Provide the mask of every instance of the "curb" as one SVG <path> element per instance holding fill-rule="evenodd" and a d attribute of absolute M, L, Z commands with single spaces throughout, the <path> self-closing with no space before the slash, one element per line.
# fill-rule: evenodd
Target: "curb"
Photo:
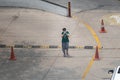
<path fill-rule="evenodd" d="M 0 48 L 9 48 L 13 47 L 16 48 L 36 48 L 40 49 L 38 48 L 43 49 L 52 49 L 63 48 L 61 46 L 55 45 L 20 45 L 18 44 L 12 45 L 0 44 Z M 95 49 L 97 47 L 95 46 L 69 46 L 70 49 Z"/>

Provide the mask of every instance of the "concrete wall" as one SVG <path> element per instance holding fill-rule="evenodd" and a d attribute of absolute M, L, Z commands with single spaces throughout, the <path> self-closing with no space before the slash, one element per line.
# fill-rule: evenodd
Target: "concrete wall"
<path fill-rule="evenodd" d="M 62 7 L 58 5 L 53 4 L 40 0 L 0 0 L 0 6 L 6 6 L 15 7 L 13 6 L 18 7 L 32 8 L 40 9 L 51 12 L 62 15 L 67 16 L 68 15 L 67 8 Z"/>

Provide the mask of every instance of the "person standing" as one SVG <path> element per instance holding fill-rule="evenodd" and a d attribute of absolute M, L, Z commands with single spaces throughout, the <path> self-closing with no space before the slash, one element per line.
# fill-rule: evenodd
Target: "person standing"
<path fill-rule="evenodd" d="M 62 34 L 62 50 L 64 54 L 64 58 L 65 57 L 69 56 L 68 52 L 69 44 L 69 32 L 65 29 L 67 28 L 63 28 L 62 31 L 64 31 L 60 34 Z"/>

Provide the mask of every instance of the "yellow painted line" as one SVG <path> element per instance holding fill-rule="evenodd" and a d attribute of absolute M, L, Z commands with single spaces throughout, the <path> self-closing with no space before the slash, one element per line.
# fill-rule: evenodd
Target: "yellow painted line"
<path fill-rule="evenodd" d="M 32 46 L 28 46 L 28 48 L 32 48 Z"/>
<path fill-rule="evenodd" d="M 49 48 L 49 45 L 43 45 L 42 48 Z"/>
<path fill-rule="evenodd" d="M 84 22 L 83 22 L 85 26 L 86 26 L 93 36 L 97 44 L 96 47 L 97 45 L 100 49 L 101 47 L 101 43 L 99 38 L 95 32 L 92 28 L 92 27 L 87 24 Z"/>
<path fill-rule="evenodd" d="M 102 48 L 101 43 L 99 38 L 91 26 L 90 26 L 86 23 L 80 20 L 75 16 L 71 17 L 76 20 L 76 17 L 79 22 L 84 24 L 86 28 L 90 31 L 94 38 L 97 44 L 96 47 L 97 45 L 99 49 Z M 90 70 L 90 69 L 92 66 L 94 62 L 94 56 L 93 56 L 85 70 L 82 76 L 82 80 L 85 80 L 86 75 L 87 75 Z"/>
<path fill-rule="evenodd" d="M 79 46 L 79 48 L 84 48 L 84 46 Z"/>
<path fill-rule="evenodd" d="M 101 44 L 100 40 L 96 33 L 91 26 L 84 22 L 80 20 L 75 16 L 72 16 L 73 19 L 78 20 L 81 25 L 82 22 L 89 31 L 90 31 L 94 38 L 97 44 L 96 47 L 97 45 L 99 49 L 100 48 L 102 47 Z"/>
<path fill-rule="evenodd" d="M 92 66 L 94 62 L 94 56 L 93 56 L 88 65 L 84 72 L 84 74 L 82 76 L 82 80 L 84 80 L 86 76 L 90 70 L 90 69 Z"/>
<path fill-rule="evenodd" d="M 62 48 L 60 44 L 58 47 L 58 48 Z"/>

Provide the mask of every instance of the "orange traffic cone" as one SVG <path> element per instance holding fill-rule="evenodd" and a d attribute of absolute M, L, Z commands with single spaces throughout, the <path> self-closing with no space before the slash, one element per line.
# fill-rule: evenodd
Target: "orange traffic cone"
<path fill-rule="evenodd" d="M 11 47 L 11 55 L 9 60 L 16 60 L 14 53 L 13 47 Z"/>
<path fill-rule="evenodd" d="M 104 27 L 104 22 L 102 18 L 101 25 L 102 26 L 100 32 L 101 33 L 106 33 L 107 32 Z"/>
<path fill-rule="evenodd" d="M 99 57 L 98 46 L 96 46 L 96 50 L 94 60 L 99 60 L 100 58 Z"/>

